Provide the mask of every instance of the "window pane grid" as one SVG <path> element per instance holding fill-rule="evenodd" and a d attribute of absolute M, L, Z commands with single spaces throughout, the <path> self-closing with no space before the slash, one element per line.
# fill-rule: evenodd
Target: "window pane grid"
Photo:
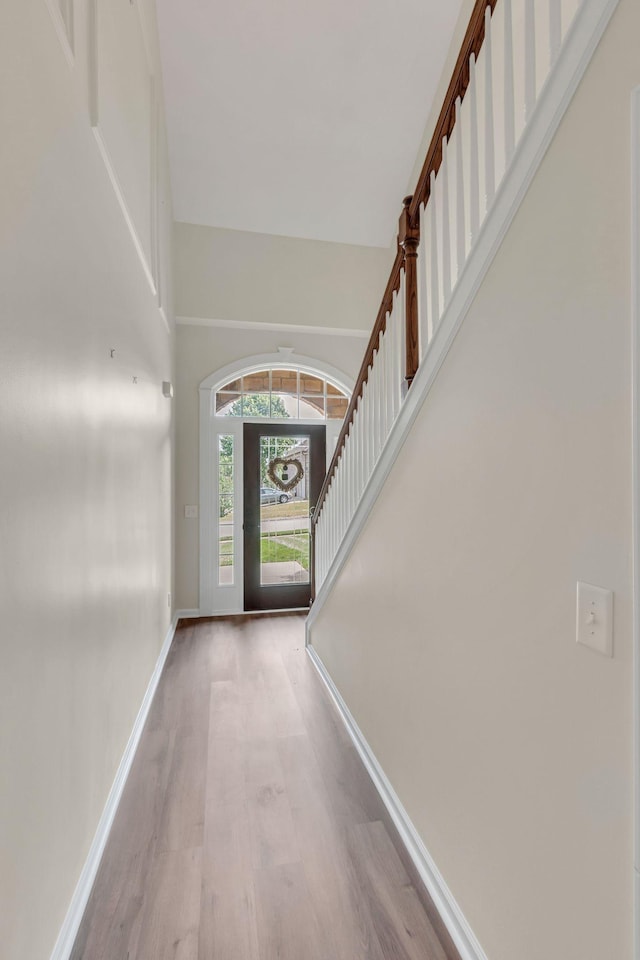
<path fill-rule="evenodd" d="M 216 394 L 215 408 L 217 416 L 231 416 L 244 418 L 299 419 L 343 419 L 348 407 L 348 397 L 338 388 L 320 377 L 300 371 L 282 368 L 270 368 L 246 375 L 229 382 Z"/>

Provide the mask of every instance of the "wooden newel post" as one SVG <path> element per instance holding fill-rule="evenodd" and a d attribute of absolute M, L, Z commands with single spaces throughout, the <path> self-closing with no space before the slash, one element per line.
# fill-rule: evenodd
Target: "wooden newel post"
<path fill-rule="evenodd" d="M 409 209 L 413 197 L 409 196 L 404 199 L 404 205 L 399 222 L 398 242 L 404 253 L 405 287 L 405 389 L 409 388 L 417 371 L 419 362 L 418 337 L 418 291 L 417 268 L 418 248 L 420 240 L 419 218 L 411 219 Z"/>

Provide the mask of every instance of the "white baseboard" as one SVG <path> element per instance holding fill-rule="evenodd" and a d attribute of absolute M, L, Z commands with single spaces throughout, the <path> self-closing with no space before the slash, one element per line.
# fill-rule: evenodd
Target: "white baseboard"
<path fill-rule="evenodd" d="M 183 609 L 175 611 L 175 620 L 176 624 L 181 619 L 192 619 L 201 617 L 203 615 L 199 609 L 194 608 L 192 609 Z"/>
<path fill-rule="evenodd" d="M 351 739 L 374 784 L 438 912 L 463 960 L 488 960 L 484 952 L 397 795 L 313 646 L 308 642 L 307 652 L 336 705 Z"/>
<path fill-rule="evenodd" d="M 98 870 L 123 791 L 149 711 L 174 635 L 178 617 L 175 615 L 165 638 L 126 746 L 107 800 L 98 824 L 91 846 L 51 956 L 50 960 L 69 960 L 82 919 Z"/>
<path fill-rule="evenodd" d="M 634 891 L 633 895 L 634 899 L 634 960 L 640 960 L 640 871 L 634 868 L 633 874 L 634 884 Z"/>

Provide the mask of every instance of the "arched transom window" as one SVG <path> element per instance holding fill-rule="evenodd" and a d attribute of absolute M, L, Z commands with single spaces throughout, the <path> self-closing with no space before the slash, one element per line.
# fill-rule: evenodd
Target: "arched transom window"
<path fill-rule="evenodd" d="M 274 366 L 244 375 L 228 382 L 215 392 L 215 415 L 246 418 L 279 418 L 333 420 L 342 420 L 346 415 L 349 399 L 339 387 L 323 377 L 295 369 Z"/>

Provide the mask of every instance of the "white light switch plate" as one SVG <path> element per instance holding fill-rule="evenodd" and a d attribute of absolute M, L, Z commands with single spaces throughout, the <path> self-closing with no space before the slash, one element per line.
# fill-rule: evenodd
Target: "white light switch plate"
<path fill-rule="evenodd" d="M 185 518 L 190 519 L 194 519 L 198 518 L 198 509 L 197 505 L 185 505 L 184 510 L 184 514 Z"/>
<path fill-rule="evenodd" d="M 577 587 L 577 622 L 576 641 L 607 657 L 613 657 L 613 626 L 612 622 L 613 606 L 613 594 L 610 590 L 579 581 Z"/>

